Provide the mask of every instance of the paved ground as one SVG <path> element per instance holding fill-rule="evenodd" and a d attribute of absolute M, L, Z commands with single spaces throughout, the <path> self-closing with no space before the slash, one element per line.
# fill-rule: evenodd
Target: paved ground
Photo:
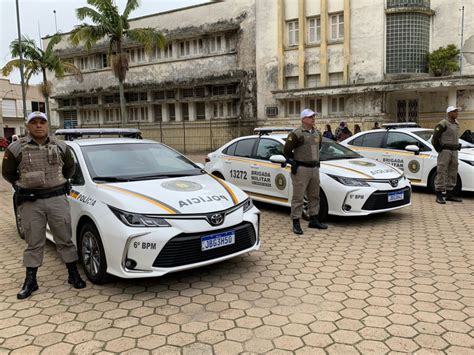
<path fill-rule="evenodd" d="M 0 335 L 0 353 L 25 354 L 107 353 L 126 352 L 135 353 L 230 354 L 235 353 L 362 354 L 405 353 L 428 354 L 445 353 L 474 355 L 474 194 L 467 195 L 463 204 L 436 205 L 432 196 L 422 189 L 415 192 L 412 207 L 379 216 L 346 220 L 332 219 L 328 231 L 307 231 L 301 238 L 289 232 L 288 209 L 258 204 L 263 213 L 261 251 L 212 266 L 153 279 L 121 280 L 101 287 L 88 283 L 87 289 L 76 291 L 66 283 L 66 271 L 51 244 L 47 244 L 45 262 L 39 273 L 39 290 L 28 300 L 18 301 L 15 297 L 25 275 L 20 263 L 24 243 L 17 237 L 12 213 L 11 196 L 8 186 L 0 179 Z"/>

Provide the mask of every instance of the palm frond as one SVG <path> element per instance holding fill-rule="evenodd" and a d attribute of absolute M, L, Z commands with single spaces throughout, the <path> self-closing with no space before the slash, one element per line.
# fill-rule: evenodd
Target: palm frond
<path fill-rule="evenodd" d="M 83 80 L 82 72 L 81 72 L 79 68 L 77 68 L 74 64 L 66 62 L 62 62 L 62 64 L 64 68 L 64 72 L 71 74 L 73 74 L 78 82 L 82 82 Z"/>
<path fill-rule="evenodd" d="M 84 24 L 82 24 L 75 27 L 72 32 L 69 38 L 71 43 L 75 46 L 77 46 L 82 42 L 84 42 L 85 47 L 89 50 L 95 45 L 97 41 L 108 35 L 107 27 L 101 26 L 95 26 Z"/>
<path fill-rule="evenodd" d="M 132 29 L 125 32 L 126 36 L 132 40 L 144 46 L 145 50 L 149 53 L 151 53 L 155 47 L 164 48 L 166 44 L 166 40 L 164 36 L 158 31 L 152 28 L 139 28 L 137 29 Z"/>
<path fill-rule="evenodd" d="M 20 67 L 20 60 L 18 59 L 13 59 L 6 63 L 4 67 L 1 70 L 3 76 L 9 76 L 11 72 L 15 69 Z"/>
<path fill-rule="evenodd" d="M 61 42 L 62 36 L 58 33 L 54 35 L 53 35 L 48 44 L 44 52 L 45 56 L 47 56 L 51 55 L 52 52 L 53 54 L 53 49 L 57 44 Z"/>
<path fill-rule="evenodd" d="M 140 6 L 139 0 L 127 0 L 127 3 L 123 13 L 122 16 L 124 18 L 128 21 L 129 16 L 131 12 Z"/>
<path fill-rule="evenodd" d="M 26 37 L 22 37 L 21 42 L 21 52 L 24 58 L 31 60 L 40 60 L 44 52 L 38 47 L 36 45 L 35 41 Z M 20 43 L 17 38 L 10 43 L 10 50 L 12 57 L 20 57 Z"/>
<path fill-rule="evenodd" d="M 99 12 L 103 14 L 107 13 L 112 10 L 115 6 L 112 0 L 87 0 L 87 3 L 92 6 L 96 8 L 98 11 Z"/>

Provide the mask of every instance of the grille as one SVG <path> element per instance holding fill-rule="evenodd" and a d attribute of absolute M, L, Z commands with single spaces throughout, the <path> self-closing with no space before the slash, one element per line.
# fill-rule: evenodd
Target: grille
<path fill-rule="evenodd" d="M 361 209 L 365 210 L 377 210 L 390 208 L 397 207 L 405 205 L 409 203 L 411 199 L 411 191 L 409 187 L 404 188 L 396 190 L 388 191 L 378 191 L 373 193 L 368 199 Z M 388 202 L 388 192 L 400 192 L 402 191 L 404 192 L 404 199 L 396 201 Z"/>
<path fill-rule="evenodd" d="M 200 262 L 206 261 L 232 254 L 251 247 L 256 243 L 256 235 L 252 224 L 248 223 L 243 223 L 235 227 L 211 231 L 205 233 L 181 234 L 171 239 L 164 247 L 153 263 L 153 267 L 175 267 Z M 201 250 L 201 237 L 208 235 L 226 232 L 229 231 L 235 231 L 235 244 L 204 251 Z"/>

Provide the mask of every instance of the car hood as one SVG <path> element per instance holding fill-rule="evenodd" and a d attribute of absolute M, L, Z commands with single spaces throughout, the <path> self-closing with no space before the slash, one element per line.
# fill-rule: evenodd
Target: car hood
<path fill-rule="evenodd" d="M 463 148 L 460 152 L 459 150 L 458 159 L 464 160 L 473 161 L 474 161 L 474 148 Z"/>
<path fill-rule="evenodd" d="M 388 165 L 369 158 L 355 158 L 357 159 L 352 159 L 330 160 L 321 162 L 321 172 L 328 174 L 346 177 L 362 179 L 387 179 L 398 178 L 402 173 L 397 169 Z"/>
<path fill-rule="evenodd" d="M 238 188 L 226 182 L 207 174 L 203 175 L 164 179 L 118 183 L 97 184 L 97 189 L 102 201 L 110 206 L 130 212 L 149 214 L 198 214 L 224 210 L 244 201 L 248 196 Z"/>

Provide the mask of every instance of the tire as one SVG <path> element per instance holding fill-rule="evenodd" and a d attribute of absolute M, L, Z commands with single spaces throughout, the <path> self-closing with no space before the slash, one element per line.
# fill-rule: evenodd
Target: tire
<path fill-rule="evenodd" d="M 327 199 L 323 190 L 321 188 L 320 191 L 320 205 L 318 217 L 319 221 L 323 222 L 327 219 L 328 215 L 328 204 Z M 308 204 L 307 198 L 305 195 L 304 199 L 303 212 L 303 216 L 302 214 L 303 219 L 309 221 Z"/>
<path fill-rule="evenodd" d="M 100 236 L 95 226 L 90 223 L 86 223 L 81 229 L 79 237 L 78 246 L 79 258 L 87 278 L 94 284 L 104 284 L 110 280 L 110 275 L 106 273 L 107 267 L 107 263 L 103 246 Z"/>
<path fill-rule="evenodd" d="M 428 186 L 430 190 L 434 193 L 436 193 L 435 186 L 435 181 L 437 173 L 436 169 L 433 169 L 429 176 L 428 182 Z M 457 181 L 456 185 L 454 189 L 454 194 L 456 195 L 460 195 L 462 191 L 462 182 L 460 177 L 458 173 L 457 177 Z"/>
<path fill-rule="evenodd" d="M 17 231 L 20 238 L 24 240 L 25 238 L 24 230 L 22 224 L 21 217 L 18 210 L 18 206 L 16 204 L 15 200 L 15 196 L 13 196 L 13 202 L 15 217 Z"/>

